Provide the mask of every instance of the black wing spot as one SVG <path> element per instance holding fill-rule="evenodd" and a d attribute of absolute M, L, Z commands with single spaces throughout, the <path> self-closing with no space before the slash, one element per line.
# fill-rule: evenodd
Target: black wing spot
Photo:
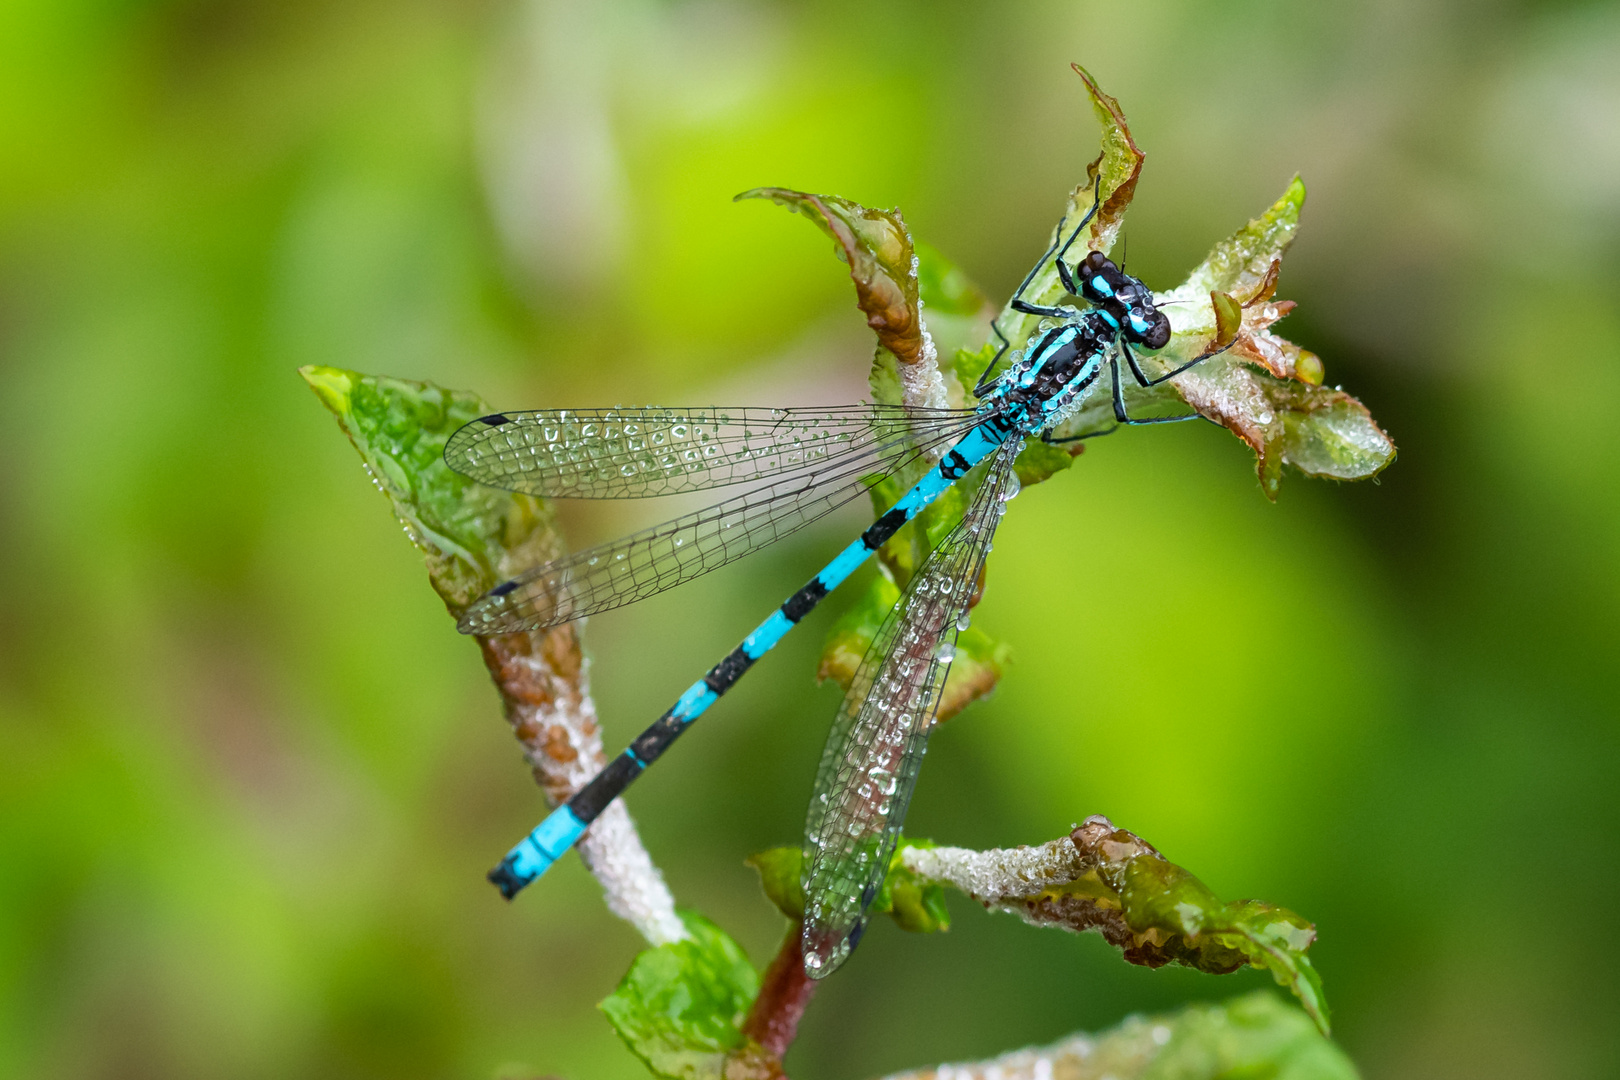
<path fill-rule="evenodd" d="M 511 422 L 510 418 L 500 413 L 495 413 L 478 418 L 480 422 L 492 427 L 499 426 Z"/>
<path fill-rule="evenodd" d="M 489 595 L 496 597 L 504 596 L 514 591 L 519 585 L 518 580 L 509 580 L 491 589 Z"/>

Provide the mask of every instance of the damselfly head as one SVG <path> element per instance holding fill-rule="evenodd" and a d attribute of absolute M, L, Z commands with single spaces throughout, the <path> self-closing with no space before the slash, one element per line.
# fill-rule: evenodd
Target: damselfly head
<path fill-rule="evenodd" d="M 1079 290 L 1078 294 L 1094 305 L 1105 309 L 1119 326 L 1123 336 L 1129 341 L 1149 349 L 1160 349 L 1169 342 L 1171 328 L 1167 317 L 1156 309 L 1151 291 L 1139 280 L 1125 273 L 1100 252 L 1092 251 L 1076 265 L 1074 277 Z"/>
<path fill-rule="evenodd" d="M 1122 333 L 1126 338 L 1151 350 L 1163 348 L 1170 340 L 1172 328 L 1167 316 L 1149 303 L 1145 312 L 1134 313 L 1123 322 Z"/>

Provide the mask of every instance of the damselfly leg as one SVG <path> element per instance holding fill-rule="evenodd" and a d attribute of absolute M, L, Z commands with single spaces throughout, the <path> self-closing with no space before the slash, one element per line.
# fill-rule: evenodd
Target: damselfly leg
<path fill-rule="evenodd" d="M 1070 309 L 1052 308 L 1038 309 L 1023 302 L 1022 295 L 1050 259 L 1057 258 L 1057 271 L 1065 287 L 1071 294 L 1075 293 L 1074 283 L 1063 258 L 1081 231 L 1095 216 L 1101 205 L 1100 190 L 1101 178 L 1100 173 L 1094 182 L 1093 205 L 1069 234 L 1067 240 L 1063 240 L 1062 219 L 1055 229 L 1051 245 L 1033 266 L 1014 293 L 1009 306 L 1024 313 L 1065 317 L 1072 313 Z M 977 381 L 973 392 L 975 397 L 983 397 L 985 390 L 995 381 L 991 376 L 1010 346 L 1010 341 L 1000 328 L 997 320 L 991 320 L 991 330 L 1002 344 Z"/>

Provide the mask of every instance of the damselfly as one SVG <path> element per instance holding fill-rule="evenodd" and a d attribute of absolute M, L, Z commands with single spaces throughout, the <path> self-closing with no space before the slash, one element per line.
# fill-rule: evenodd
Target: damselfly
<path fill-rule="evenodd" d="M 491 414 L 460 428 L 444 450 L 449 467 L 485 484 L 547 497 L 635 498 L 758 482 L 759 487 L 642 532 L 544 564 L 496 587 L 462 613 L 460 630 L 485 636 L 557 625 L 654 595 L 776 541 L 868 491 L 872 477 L 936 462 L 899 500 L 687 691 L 622 753 L 519 843 L 488 876 L 508 898 L 544 872 L 670 744 L 827 595 L 939 495 L 971 474 L 978 486 L 962 519 L 920 566 L 872 642 L 842 703 L 821 759 L 805 831 L 805 972 L 821 978 L 842 963 L 858 942 L 895 847 L 945 680 L 999 518 L 1018 483 L 1012 466 L 1026 436 L 1049 438 L 1110 372 L 1115 417 L 1121 424 L 1152 423 L 1191 417 L 1131 418 L 1121 393 L 1121 357 L 1143 387 L 1163 382 L 1204 356 L 1149 379 L 1132 346 L 1154 351 L 1168 343 L 1172 327 L 1146 287 L 1095 250 L 1070 265 L 1064 258 L 1100 204 L 1097 190 L 1090 210 L 1064 239 L 1062 228 L 1015 294 L 1013 309 L 1052 320 L 1006 368 L 998 370 L 1008 339 L 978 382 L 973 409 L 919 409 L 880 405 L 811 409 L 678 409 L 548 410 Z M 1089 302 L 1089 309 L 1028 305 L 1021 296 L 1050 258 L 1068 292 Z"/>

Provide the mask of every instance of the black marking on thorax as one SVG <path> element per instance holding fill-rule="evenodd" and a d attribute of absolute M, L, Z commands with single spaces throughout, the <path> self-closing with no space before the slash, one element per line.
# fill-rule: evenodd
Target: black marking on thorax
<path fill-rule="evenodd" d="M 1013 388 L 1011 396 L 1016 400 L 1033 405 L 1046 401 L 1065 390 L 1073 380 L 1084 375 L 1087 369 L 1115 340 L 1118 332 L 1099 310 L 1081 312 L 1073 321 L 1045 332 L 1029 352 L 1037 367 L 1029 386 Z"/>

